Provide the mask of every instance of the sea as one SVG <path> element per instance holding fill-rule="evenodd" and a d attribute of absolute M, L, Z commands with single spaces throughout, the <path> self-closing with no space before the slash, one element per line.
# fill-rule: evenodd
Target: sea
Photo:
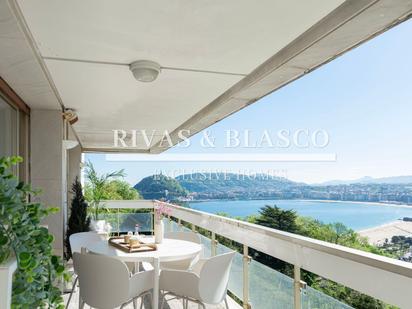
<path fill-rule="evenodd" d="M 299 200 L 219 200 L 215 201 L 190 202 L 189 206 L 194 209 L 214 214 L 219 213 L 225 213 L 232 217 L 244 217 L 259 214 L 259 210 L 266 205 L 275 205 L 282 209 L 295 210 L 299 216 L 311 217 L 326 223 L 332 223 L 339 222 L 357 231 L 374 227 L 400 219 L 404 217 L 412 217 L 412 206 L 392 205 L 373 203 L 347 202 L 345 201 L 321 201 Z"/>

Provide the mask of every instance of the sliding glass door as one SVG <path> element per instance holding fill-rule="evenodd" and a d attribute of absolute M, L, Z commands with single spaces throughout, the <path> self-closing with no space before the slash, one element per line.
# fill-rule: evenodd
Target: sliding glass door
<path fill-rule="evenodd" d="M 0 157 L 9 156 L 14 156 L 18 154 L 18 111 L 4 100 L 0 96 Z"/>

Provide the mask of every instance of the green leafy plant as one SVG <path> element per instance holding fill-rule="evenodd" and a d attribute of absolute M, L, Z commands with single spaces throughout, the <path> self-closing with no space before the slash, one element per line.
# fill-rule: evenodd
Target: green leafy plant
<path fill-rule="evenodd" d="M 52 243 L 54 239 L 47 229 L 39 224 L 47 216 L 58 211 L 58 208 L 45 208 L 39 203 L 28 202 L 30 196 L 35 196 L 38 192 L 32 190 L 30 186 L 19 181 L 11 172 L 11 167 L 23 161 L 19 156 L 10 158 L 0 158 L 0 264 L 6 261 L 9 257 L 14 256 L 17 260 L 18 268 L 14 274 L 13 283 L 12 308 L 64 308 L 62 297 L 57 285 L 63 278 L 69 280 L 69 275 L 65 272 L 61 258 L 52 254 Z"/>
<path fill-rule="evenodd" d="M 68 222 L 68 228 L 66 234 L 66 241 L 65 239 L 66 251 L 65 257 L 68 261 L 72 256 L 71 248 L 70 246 L 69 237 L 73 234 L 82 232 L 86 232 L 90 231 L 90 218 L 87 213 L 88 205 L 83 194 L 82 186 L 77 176 L 72 186 L 72 192 L 74 196 L 71 203 L 71 209 L 70 216 Z"/>
<path fill-rule="evenodd" d="M 99 209 L 101 205 L 101 201 L 104 199 L 105 189 L 109 181 L 117 178 L 126 176 L 123 169 L 111 173 L 107 173 L 102 175 L 98 175 L 92 163 L 89 160 L 86 164 L 85 173 L 86 180 L 88 181 L 88 185 L 90 189 L 90 197 L 89 201 L 91 206 L 94 211 L 94 218 L 97 222 L 99 214 Z"/>
<path fill-rule="evenodd" d="M 103 200 L 134 200 L 141 199 L 139 192 L 135 188 L 131 187 L 129 183 L 123 180 L 117 179 L 106 182 L 108 183 L 103 187 Z M 92 186 L 88 183 L 86 183 L 84 189 L 84 195 L 87 201 L 92 199 Z"/>

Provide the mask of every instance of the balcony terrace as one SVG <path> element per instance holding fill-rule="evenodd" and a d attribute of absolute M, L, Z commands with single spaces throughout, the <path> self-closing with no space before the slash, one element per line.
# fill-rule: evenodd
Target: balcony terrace
<path fill-rule="evenodd" d="M 290 0 L 286 1 L 260 0 L 258 5 L 253 1 L 195 1 L 173 0 L 163 2 L 130 0 L 118 1 L 103 0 L 65 1 L 0 0 L 0 157 L 20 156 L 25 160 L 12 171 L 16 177 L 43 192 L 32 200 L 47 206 L 56 206 L 59 211 L 42 222 L 53 237 L 53 252 L 60 257 L 64 255 L 71 185 L 81 174 L 82 154 L 91 152 L 159 154 L 181 142 L 179 132 L 186 131 L 190 137 L 316 69 L 410 18 L 412 14 L 412 0 Z M 394 305 L 411 309 L 409 293 L 412 282 L 411 264 L 236 220 L 171 205 L 173 220 L 166 222 L 168 230 L 181 230 L 188 226 L 209 231 L 210 239 L 202 237 L 206 256 L 229 250 L 216 242 L 217 234 L 244 246 L 235 257 L 229 287 L 232 296 L 246 308 L 347 308 L 347 306 L 303 284 L 300 275 L 303 269 Z M 249 258 L 249 247 L 294 265 L 294 278 L 290 278 Z M 13 276 L 17 263 L 15 258 L 9 264 L 0 265 L 0 309 L 10 309 Z M 107 202 L 107 207 L 132 209 L 153 208 L 153 201 Z M 141 129 L 156 133 L 149 145 L 140 138 L 137 142 L 131 133 Z M 120 129 L 125 133 L 122 145 L 114 144 L 113 133 Z M 171 143 L 162 143 L 165 130 L 170 133 Z M 134 68 L 143 61 L 145 65 L 139 74 Z M 120 217 L 114 217 L 114 222 L 120 231 Z M 172 301 L 170 307 L 179 306 L 179 302 Z"/>
<path fill-rule="evenodd" d="M 173 209 L 170 221 L 165 219 L 166 231 L 179 231 L 200 229 L 210 231 L 210 238 L 201 235 L 205 257 L 219 254 L 232 250 L 216 242 L 216 236 L 219 235 L 243 245 L 243 252 L 237 253 L 233 262 L 229 284 L 230 296 L 235 296 L 246 308 L 352 308 L 347 305 L 308 286 L 301 280 L 300 273 L 302 269 L 310 271 L 322 277 L 336 282 L 400 308 L 408 308 L 410 301 L 408 294 L 409 287 L 412 283 L 412 264 L 377 255 L 260 226 L 171 204 L 166 204 Z M 151 221 L 152 213 L 121 213 L 116 210 L 126 210 L 151 209 L 156 202 L 145 200 L 135 201 L 106 201 L 104 206 L 112 210 L 105 219 L 113 223 L 113 233 L 126 231 L 138 223 L 143 225 Z M 281 260 L 294 265 L 295 277 L 291 278 L 253 260 L 248 254 L 249 247 L 255 249 Z M 170 303 L 171 309 L 176 304 L 176 300 Z M 239 306 L 231 299 L 231 306 Z"/>

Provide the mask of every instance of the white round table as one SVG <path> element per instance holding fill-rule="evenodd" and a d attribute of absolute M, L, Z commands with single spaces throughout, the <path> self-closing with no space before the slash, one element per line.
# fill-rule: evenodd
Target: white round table
<path fill-rule="evenodd" d="M 154 269 L 153 308 L 158 308 L 159 304 L 159 284 L 160 262 L 166 262 L 182 260 L 194 257 L 200 253 L 202 249 L 202 245 L 187 241 L 165 238 L 161 244 L 157 244 L 157 250 L 137 253 L 127 253 L 108 244 L 108 241 L 104 241 L 90 245 L 87 249 L 94 253 L 108 256 L 119 259 L 125 262 L 148 262 L 152 264 Z M 153 238 L 145 238 L 145 242 L 153 242 Z"/>

